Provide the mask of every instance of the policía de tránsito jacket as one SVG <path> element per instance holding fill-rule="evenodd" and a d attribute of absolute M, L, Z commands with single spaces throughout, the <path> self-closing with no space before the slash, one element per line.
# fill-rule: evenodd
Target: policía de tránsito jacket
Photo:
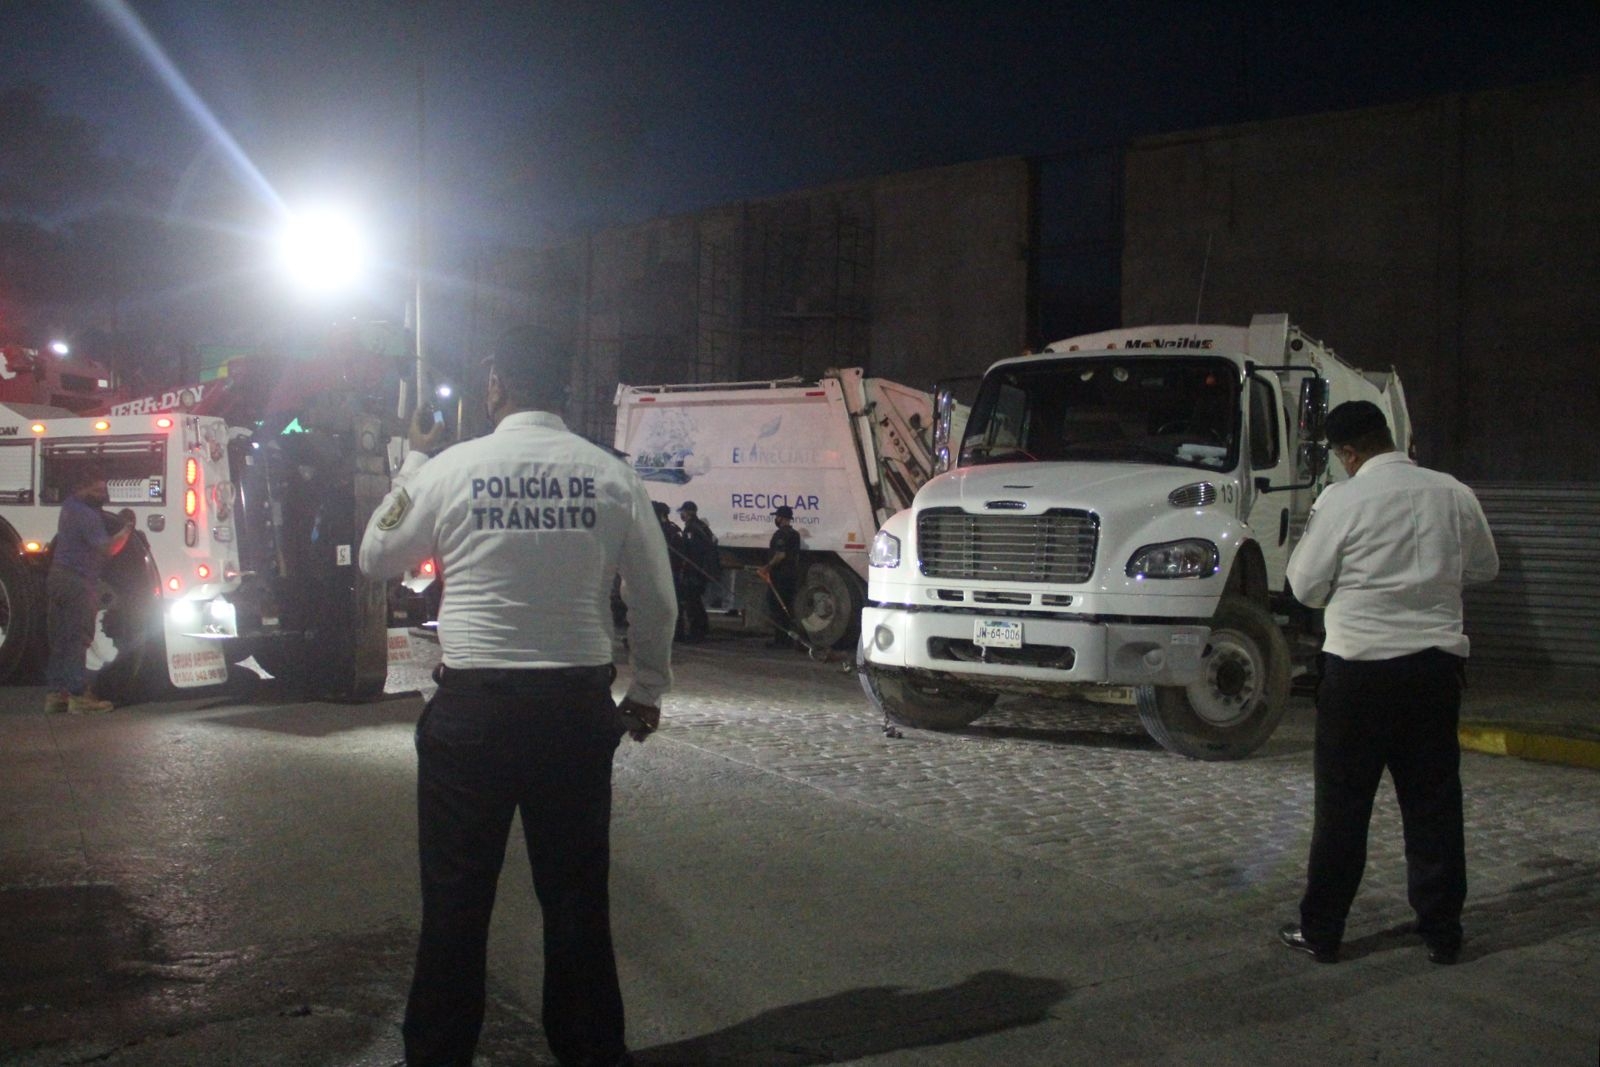
<path fill-rule="evenodd" d="M 1463 586 L 1495 578 L 1500 564 L 1488 522 L 1472 490 L 1447 474 L 1418 466 L 1401 452 L 1386 452 L 1368 458 L 1351 479 L 1326 486 L 1317 499 L 1303 537 L 1288 560 L 1286 576 L 1295 597 L 1307 606 L 1324 608 L 1325 651 L 1348 660 L 1383 660 L 1435 648 L 1465 658 L 1470 646 L 1463 627 Z"/>
<path fill-rule="evenodd" d="M 633 678 L 627 696 L 654 706 L 671 684 L 670 655 L 677 608 L 666 548 L 642 481 L 620 459 L 569 432 L 558 415 L 519 411 L 503 418 L 492 434 L 452 446 L 432 459 L 411 451 L 394 478 L 392 489 L 369 521 L 359 551 L 361 571 L 375 577 L 394 577 L 432 557 L 445 584 L 437 628 L 445 665 L 454 669 L 601 666 L 612 661 L 610 592 L 614 573 L 621 573 L 629 615 Z"/>

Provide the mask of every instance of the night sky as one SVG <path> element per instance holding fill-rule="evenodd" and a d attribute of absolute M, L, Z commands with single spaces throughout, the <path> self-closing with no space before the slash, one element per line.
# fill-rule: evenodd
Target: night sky
<path fill-rule="evenodd" d="M 19 196 L 13 161 L 0 160 L 0 216 L 67 228 L 112 197 L 133 195 L 162 217 L 247 232 L 270 224 L 274 197 L 289 205 L 330 198 L 357 208 L 388 254 L 403 260 L 415 202 L 419 64 L 426 97 L 429 242 L 440 265 L 483 243 L 528 244 L 587 227 L 618 224 L 867 175 L 1011 154 L 1042 155 L 1121 143 L 1143 134 L 1385 103 L 1450 92 L 1557 79 L 1600 70 L 1600 4 L 1120 3 L 654 2 L 531 3 L 422 0 L 99 0 L 0 0 L 0 89 L 41 86 L 51 111 L 89 121 L 95 158 L 73 166 L 139 176 L 134 195 L 115 179 L 77 182 L 57 196 Z M 119 10 L 133 13 L 196 96 L 189 104 L 116 24 Z"/>

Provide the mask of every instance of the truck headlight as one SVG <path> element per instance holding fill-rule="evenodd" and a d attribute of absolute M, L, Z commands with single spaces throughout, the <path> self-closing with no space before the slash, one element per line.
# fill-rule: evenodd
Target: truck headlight
<path fill-rule="evenodd" d="M 1212 542 L 1200 539 L 1187 539 L 1145 546 L 1136 551 L 1130 559 L 1126 568 L 1127 576 L 1138 579 L 1206 578 L 1218 573 L 1220 565 L 1220 555 L 1217 548 Z"/>
<path fill-rule="evenodd" d="M 879 531 L 874 537 L 869 554 L 869 566 L 877 568 L 894 568 L 900 566 L 901 548 L 899 539 L 884 531 Z"/>

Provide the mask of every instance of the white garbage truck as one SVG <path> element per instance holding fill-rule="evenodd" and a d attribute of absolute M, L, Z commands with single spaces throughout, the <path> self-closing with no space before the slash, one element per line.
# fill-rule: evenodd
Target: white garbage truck
<path fill-rule="evenodd" d="M 951 468 L 923 485 L 910 508 L 889 518 L 874 538 L 858 656 L 863 686 L 887 719 L 912 727 L 955 730 L 980 718 L 1005 693 L 1135 706 L 1145 730 L 1170 751 L 1199 760 L 1238 759 L 1262 746 L 1282 718 L 1292 683 L 1291 647 L 1314 650 L 1321 619 L 1294 603 L 1285 582 L 1285 564 L 1330 473 L 1321 422 L 1330 405 L 1362 398 L 1382 407 L 1401 450 L 1409 446 L 1410 428 L 1402 387 L 1395 372 L 1362 372 L 1291 324 L 1285 314 L 1256 315 L 1248 326 L 1180 325 L 1114 330 L 1056 342 L 1042 352 L 996 362 L 985 374 Z"/>
<path fill-rule="evenodd" d="M 719 539 L 729 606 L 753 629 L 768 629 L 764 585 L 751 571 L 766 561 L 776 508 L 790 506 L 803 546 L 802 571 L 792 619 L 816 648 L 853 646 L 866 591 L 867 553 L 881 520 L 909 506 L 917 490 L 933 474 L 933 394 L 849 369 L 831 371 L 818 379 L 664 385 L 619 385 L 615 448 L 626 455 L 656 500 L 676 509 L 691 500 Z"/>

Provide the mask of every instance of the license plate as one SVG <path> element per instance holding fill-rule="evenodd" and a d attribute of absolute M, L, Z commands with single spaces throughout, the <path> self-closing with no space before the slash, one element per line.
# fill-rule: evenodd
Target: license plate
<path fill-rule="evenodd" d="M 974 644 L 981 647 L 1010 648 L 1019 648 L 1023 647 L 1022 623 L 1018 621 L 994 620 L 981 620 L 976 623 Z"/>

